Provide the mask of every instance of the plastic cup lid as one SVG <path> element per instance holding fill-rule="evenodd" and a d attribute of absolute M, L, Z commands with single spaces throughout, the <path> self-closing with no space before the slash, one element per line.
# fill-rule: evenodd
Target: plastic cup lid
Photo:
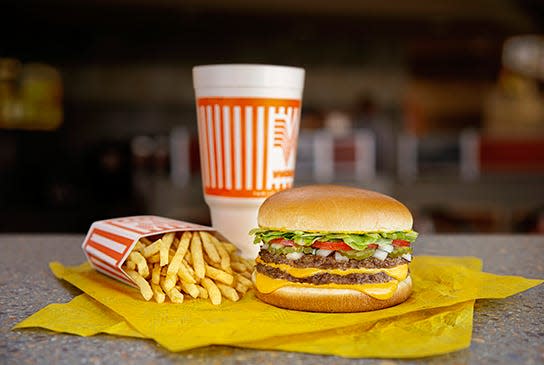
<path fill-rule="evenodd" d="M 219 65 L 209 65 L 195 66 L 193 69 L 193 81 L 195 89 L 213 87 L 218 87 L 235 88 L 240 87 L 244 88 L 253 87 L 276 88 L 299 89 L 303 89 L 304 78 L 305 72 L 303 68 L 273 65 L 245 64 L 223 64 Z"/>

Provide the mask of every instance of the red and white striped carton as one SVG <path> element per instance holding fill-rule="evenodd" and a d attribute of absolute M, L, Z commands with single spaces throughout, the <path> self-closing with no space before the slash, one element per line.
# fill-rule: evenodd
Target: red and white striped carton
<path fill-rule="evenodd" d="M 129 285 L 136 287 L 135 282 L 121 269 L 123 264 L 140 238 L 172 232 L 189 231 L 209 231 L 223 240 L 225 238 L 218 234 L 213 228 L 192 223 L 151 215 L 107 219 L 94 222 L 91 226 L 82 245 L 82 249 L 93 268 L 102 273 Z"/>

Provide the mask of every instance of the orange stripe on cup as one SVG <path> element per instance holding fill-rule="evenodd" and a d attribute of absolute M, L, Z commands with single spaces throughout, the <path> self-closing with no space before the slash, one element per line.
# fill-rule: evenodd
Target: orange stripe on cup
<path fill-rule="evenodd" d="M 293 183 L 297 140 L 300 117 L 300 100 L 259 98 L 204 97 L 197 99 L 197 110 L 201 159 L 203 174 L 204 190 L 206 194 L 231 197 L 265 197 L 275 192 L 291 187 Z"/>

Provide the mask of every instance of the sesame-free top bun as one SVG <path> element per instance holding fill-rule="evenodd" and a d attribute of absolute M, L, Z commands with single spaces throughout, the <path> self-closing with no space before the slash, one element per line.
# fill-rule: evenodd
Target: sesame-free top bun
<path fill-rule="evenodd" d="M 340 232 L 360 232 L 403 231 L 412 229 L 413 220 L 410 212 L 402 203 L 388 196 L 372 191 L 351 187 L 331 185 L 310 185 L 281 191 L 271 196 L 261 205 L 258 215 L 258 223 L 261 228 L 280 230 L 288 230 Z"/>

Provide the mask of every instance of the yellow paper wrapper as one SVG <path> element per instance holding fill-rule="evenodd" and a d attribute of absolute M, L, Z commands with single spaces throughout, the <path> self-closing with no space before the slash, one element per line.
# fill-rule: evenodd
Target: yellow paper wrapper
<path fill-rule="evenodd" d="M 310 333 L 295 338 L 289 335 L 268 338 L 264 340 L 242 343 L 232 343 L 231 346 L 268 350 L 278 350 L 335 355 L 347 357 L 375 357 L 404 358 L 428 356 L 454 351 L 469 346 L 471 336 L 473 307 L 474 301 L 469 301 L 448 307 L 426 310 L 345 328 Z M 39 327 L 61 332 L 84 336 L 88 336 L 103 333 L 119 336 L 145 338 L 145 336 L 136 330 L 116 314 L 85 294 L 81 294 L 66 304 L 52 304 L 17 325 L 17 328 Z M 391 347 L 391 341 L 400 337 L 404 338 Z M 95 311 L 99 316 L 92 315 L 86 319 L 84 315 Z"/>
<path fill-rule="evenodd" d="M 473 301 L 480 298 L 503 298 L 537 285 L 543 281 L 511 276 L 501 276 L 480 272 L 482 262 L 475 258 L 429 257 L 417 257 L 411 265 L 414 287 L 413 294 L 406 302 L 394 307 L 372 312 L 347 314 L 333 314 L 298 312 L 276 308 L 260 302 L 250 293 L 237 303 L 227 302 L 218 307 L 201 300 L 187 301 L 181 305 L 146 302 L 141 299 L 138 291 L 97 273 L 86 264 L 68 269 L 57 262 L 50 265 L 57 277 L 64 279 L 76 286 L 93 298 L 77 298 L 67 305 L 77 322 L 78 311 L 94 312 L 101 319 L 87 325 L 81 330 L 76 326 L 59 324 L 59 308 L 49 306 L 18 325 L 17 328 L 38 326 L 58 331 L 87 335 L 100 332 L 150 338 L 173 352 L 214 344 L 219 344 L 264 349 L 274 349 L 354 357 L 419 357 L 439 354 L 461 349 L 470 345 Z"/>
<path fill-rule="evenodd" d="M 39 327 L 48 329 L 57 332 L 68 333 L 86 337 L 102 333 L 131 337 L 145 338 L 145 336 L 133 328 L 121 317 L 114 312 L 99 303 L 86 294 L 82 294 L 72 299 L 69 303 L 59 304 L 52 304 L 47 306 L 18 324 L 13 328 L 22 328 Z"/>

